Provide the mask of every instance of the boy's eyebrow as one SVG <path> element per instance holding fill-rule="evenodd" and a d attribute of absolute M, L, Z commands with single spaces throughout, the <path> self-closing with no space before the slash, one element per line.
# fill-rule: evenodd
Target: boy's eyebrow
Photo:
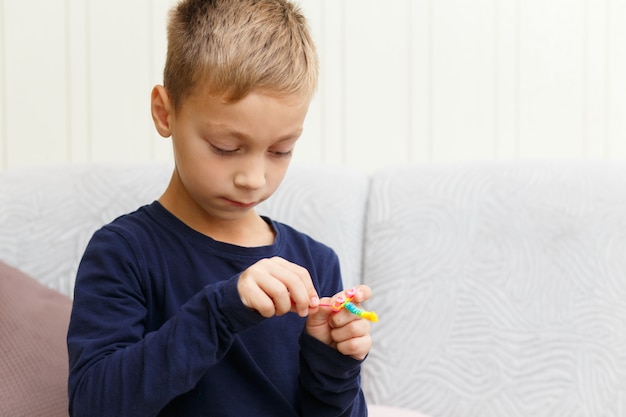
<path fill-rule="evenodd" d="M 244 140 L 248 140 L 252 139 L 249 135 L 236 129 L 223 125 L 208 124 L 208 128 L 209 127 L 220 134 L 230 135 L 236 138 Z M 303 131 L 303 127 L 299 127 L 295 131 L 286 134 L 276 139 L 276 142 L 281 142 L 296 139 L 300 137 Z"/>

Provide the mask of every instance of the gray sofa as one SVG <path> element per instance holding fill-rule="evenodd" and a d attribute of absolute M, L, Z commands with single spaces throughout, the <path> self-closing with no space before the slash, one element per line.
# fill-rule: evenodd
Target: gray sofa
<path fill-rule="evenodd" d="M 258 211 L 292 225 L 335 248 L 341 259 L 346 288 L 362 282 L 372 287 L 374 296 L 365 307 L 376 311 L 381 319 L 371 327 L 374 345 L 363 369 L 363 386 L 374 415 L 402 415 L 412 409 L 434 417 L 523 416 L 626 416 L 626 163 L 525 161 L 413 165 L 386 169 L 369 175 L 334 167 L 293 165 L 279 192 Z M 83 249 L 94 230 L 119 215 L 158 198 L 167 183 L 172 168 L 166 164 L 105 165 L 89 164 L 9 170 L 0 173 L 0 260 L 16 268 L 0 268 L 0 275 L 23 275 L 0 288 L 5 299 L 31 309 L 29 317 L 40 317 L 36 325 L 49 330 L 50 322 L 67 320 L 75 272 Z M 40 334 L 38 327 L 6 338 L 12 313 L 0 309 L 0 342 L 4 358 L 0 370 L 0 416 L 9 388 L 34 389 L 31 381 L 16 383 L 7 377 L 37 380 L 37 376 L 8 365 L 6 349 L 22 346 L 21 361 L 31 364 L 42 355 L 26 339 Z M 54 315 L 40 305 L 45 298 L 24 298 L 30 290 L 12 294 L 16 282 L 23 282 L 34 277 L 27 285 L 33 292 L 49 291 L 56 309 Z M 65 361 L 62 332 L 57 331 L 42 362 Z M 43 396 L 37 394 L 53 386 L 57 397 L 63 394 L 64 374 L 32 392 L 31 407 Z M 1 341 L 12 340 L 11 348 Z"/>

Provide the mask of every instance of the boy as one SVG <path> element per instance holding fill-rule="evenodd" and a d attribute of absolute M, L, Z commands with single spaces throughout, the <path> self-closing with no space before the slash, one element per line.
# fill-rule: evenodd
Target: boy
<path fill-rule="evenodd" d="M 334 313 L 318 295 L 340 295 L 342 287 L 337 256 L 332 250 L 285 225 L 259 216 L 253 208 L 272 195 L 282 180 L 298 137 L 317 81 L 317 57 L 302 14 L 286 0 L 185 0 L 172 11 L 168 28 L 168 52 L 163 85 L 154 87 L 150 103 L 155 126 L 160 135 L 172 138 L 175 166 L 171 181 L 160 199 L 116 220 L 95 233 L 86 250 L 77 275 L 73 311 L 68 333 L 70 414 L 74 416 L 327 416 L 367 416 L 367 411 L 360 385 L 360 365 L 370 349 L 369 323 L 345 311 Z M 354 300 L 361 302 L 371 297 L 370 288 L 360 285 Z"/>

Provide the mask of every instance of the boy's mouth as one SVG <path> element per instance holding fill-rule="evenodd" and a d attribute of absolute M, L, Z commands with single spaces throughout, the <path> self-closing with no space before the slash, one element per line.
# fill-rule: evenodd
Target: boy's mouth
<path fill-rule="evenodd" d="M 235 207 L 242 208 L 249 208 L 253 207 L 258 204 L 256 203 L 258 202 L 244 202 L 233 200 L 224 197 L 224 201 L 228 204 Z"/>

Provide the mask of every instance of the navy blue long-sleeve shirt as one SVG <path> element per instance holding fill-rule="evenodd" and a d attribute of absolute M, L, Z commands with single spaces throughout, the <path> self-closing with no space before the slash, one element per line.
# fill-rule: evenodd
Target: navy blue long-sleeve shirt
<path fill-rule="evenodd" d="M 367 411 L 360 385 L 360 362 L 343 354 L 304 333 L 305 319 L 293 314 L 266 319 L 242 304 L 237 290 L 237 281 L 240 273 L 259 259 L 280 256 L 307 269 L 320 296 L 332 295 L 342 289 L 338 257 L 330 248 L 281 223 L 266 219 L 275 230 L 275 242 L 268 246 L 248 248 L 218 242 L 186 226 L 158 203 L 154 202 L 116 220 L 95 233 L 84 254 L 77 276 L 72 314 L 68 334 L 70 415 L 75 416 L 236 416 L 240 417 L 367 416 Z"/>

